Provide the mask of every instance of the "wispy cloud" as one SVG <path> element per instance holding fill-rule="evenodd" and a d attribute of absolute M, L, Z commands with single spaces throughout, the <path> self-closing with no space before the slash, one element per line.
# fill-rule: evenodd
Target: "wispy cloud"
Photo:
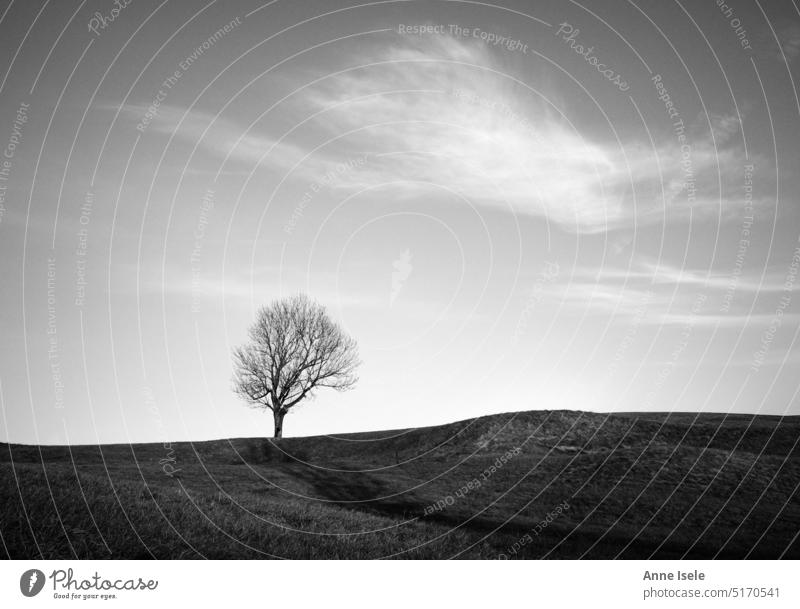
<path fill-rule="evenodd" d="M 641 323 L 656 325 L 698 325 L 740 328 L 747 326 L 766 325 L 774 321 L 778 293 L 798 294 L 800 286 L 792 284 L 787 288 L 785 270 L 771 269 L 762 274 L 744 273 L 740 275 L 712 273 L 695 269 L 683 268 L 637 256 L 636 260 L 629 268 L 615 267 L 592 268 L 582 267 L 561 274 L 559 280 L 545 287 L 545 296 L 553 302 L 588 314 L 613 315 L 625 323 L 634 316 Z M 790 310 L 781 315 L 782 323 L 793 324 L 800 321 L 800 314 Z M 726 296 L 730 298 L 726 307 L 721 306 L 726 302 Z"/>
<path fill-rule="evenodd" d="M 784 55 L 786 60 L 790 62 L 796 60 L 800 55 L 800 24 L 794 23 L 784 28 L 779 37 L 782 51 L 782 56 L 778 55 L 782 59 Z"/>
<path fill-rule="evenodd" d="M 633 285 L 648 284 L 655 286 L 663 285 L 683 287 L 699 287 L 711 290 L 726 290 L 731 284 L 732 273 L 722 273 L 685 267 L 680 267 L 661 261 L 639 255 L 629 268 L 613 267 L 589 268 L 577 268 L 571 277 L 581 280 L 592 280 L 612 285 L 629 284 Z M 736 290 L 756 294 L 781 291 L 785 289 L 785 270 L 769 269 L 760 274 L 752 272 L 736 275 Z M 790 287 L 791 292 L 800 292 L 800 285 L 795 284 Z"/>
<path fill-rule="evenodd" d="M 732 113 L 728 114 L 711 114 L 709 118 L 711 123 L 712 130 L 716 144 L 721 145 L 728 143 L 736 135 L 741 131 L 741 121 L 738 115 Z"/>
<path fill-rule="evenodd" d="M 263 164 L 307 178 L 318 177 L 351 155 L 369 154 L 370 162 L 337 180 L 333 188 L 352 191 L 369 188 L 386 188 L 397 199 L 450 191 L 477 205 L 497 206 L 515 213 L 545 217 L 567 231 L 591 233 L 678 220 L 725 219 L 739 214 L 745 153 L 734 137 L 740 131 L 739 117 L 727 114 L 712 115 L 710 131 L 691 131 L 689 158 L 672 132 L 652 143 L 645 137 L 603 141 L 590 138 L 545 100 L 545 93 L 531 89 L 505 72 L 497 50 L 443 35 L 412 40 L 399 37 L 394 44 L 373 50 L 371 63 L 323 77 L 314 86 L 297 88 L 291 103 L 316 134 L 314 145 L 298 145 L 263 127 L 248 129 L 227 118 L 162 104 L 148 129 L 164 134 L 172 134 L 229 163 Z M 139 121 L 148 108 L 133 104 L 124 110 Z"/>
<path fill-rule="evenodd" d="M 319 117 L 320 127 L 360 149 L 367 148 L 375 161 L 351 179 L 350 187 L 387 186 L 397 196 L 417 195 L 421 190 L 431 193 L 430 183 L 452 190 L 477 203 L 510 208 L 517 213 L 545 216 L 566 229 L 578 232 L 598 232 L 640 224 L 706 216 L 727 218 L 741 207 L 731 197 L 739 196 L 744 150 L 733 140 L 740 127 L 738 118 L 727 115 L 712 116 L 712 132 L 690 137 L 692 151 L 687 163 L 677 139 L 670 134 L 653 147 L 644 138 L 621 141 L 596 141 L 583 136 L 580 129 L 555 112 L 540 96 L 501 72 L 503 67 L 487 48 L 443 36 L 387 47 L 378 63 L 326 79 L 308 95 L 313 108 L 329 110 Z"/>
<path fill-rule="evenodd" d="M 291 167 L 306 155 L 306 151 L 294 144 L 265 134 L 263 126 L 245 130 L 246 125 L 242 125 L 228 118 L 212 114 L 196 109 L 189 110 L 175 105 L 162 104 L 144 130 L 174 137 L 177 141 L 190 144 L 224 162 L 243 163 L 250 168 L 259 163 L 267 164 L 272 167 L 278 166 L 285 169 Z M 122 111 L 132 120 L 141 120 L 149 110 L 147 104 L 127 104 Z"/>

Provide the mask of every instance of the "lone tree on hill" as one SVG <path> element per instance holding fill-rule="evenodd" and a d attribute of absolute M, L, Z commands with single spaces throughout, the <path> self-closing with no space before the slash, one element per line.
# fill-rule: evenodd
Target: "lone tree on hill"
<path fill-rule="evenodd" d="M 234 350 L 234 391 L 252 407 L 272 410 L 274 419 L 274 438 L 282 438 L 283 420 L 288 411 L 306 397 L 313 397 L 314 390 L 319 387 L 329 387 L 342 391 L 352 388 L 358 380 L 355 371 L 359 364 L 357 345 L 329 316 L 323 306 L 302 295 L 276 301 L 260 309 L 255 322 L 249 330 L 249 342 Z"/>

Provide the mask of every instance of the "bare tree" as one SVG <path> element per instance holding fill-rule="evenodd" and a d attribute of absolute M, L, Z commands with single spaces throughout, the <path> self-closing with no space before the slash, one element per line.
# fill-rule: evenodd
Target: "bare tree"
<path fill-rule="evenodd" d="M 288 411 L 306 397 L 312 397 L 316 387 L 329 387 L 341 391 L 352 388 L 358 379 L 355 372 L 359 364 L 357 345 L 328 315 L 324 307 L 302 294 L 293 297 L 276 301 L 260 309 L 255 322 L 249 330 L 249 342 L 234 350 L 234 391 L 248 402 L 251 407 L 272 410 L 274 419 L 274 438 L 282 438 L 283 420 Z"/>

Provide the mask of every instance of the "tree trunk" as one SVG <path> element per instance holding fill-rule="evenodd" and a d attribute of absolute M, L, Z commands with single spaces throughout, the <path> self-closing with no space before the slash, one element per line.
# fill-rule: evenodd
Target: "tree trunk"
<path fill-rule="evenodd" d="M 274 419 L 274 438 L 278 439 L 282 438 L 283 421 L 286 411 L 279 408 L 273 411 Z"/>

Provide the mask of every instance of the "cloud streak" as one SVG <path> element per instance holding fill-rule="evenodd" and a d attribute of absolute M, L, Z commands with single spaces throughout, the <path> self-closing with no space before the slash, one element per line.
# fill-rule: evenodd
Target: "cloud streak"
<path fill-rule="evenodd" d="M 656 325 L 680 325 L 717 326 L 731 328 L 767 325 L 774 320 L 778 293 L 798 294 L 800 286 L 792 285 L 787 289 L 785 271 L 772 269 L 759 276 L 753 273 L 738 275 L 716 273 L 678 267 L 639 256 L 629 268 L 614 267 L 594 268 L 580 267 L 561 275 L 559 281 L 547 286 L 544 295 L 554 304 L 591 314 L 611 315 L 626 323 L 631 318 L 637 318 L 637 323 Z M 800 319 L 800 314 L 792 312 L 782 316 L 785 323 L 796 324 Z"/>
<path fill-rule="evenodd" d="M 300 146 L 264 134 L 262 129 L 253 129 L 245 131 L 243 125 L 224 117 L 208 113 L 198 109 L 186 109 L 176 105 L 162 104 L 145 130 L 164 136 L 171 136 L 179 142 L 189 144 L 223 162 L 242 164 L 251 168 L 260 163 L 273 167 L 287 169 L 302 159 L 306 153 Z M 138 120 L 148 112 L 149 107 L 144 104 L 127 104 L 122 110 L 132 120 Z"/>

